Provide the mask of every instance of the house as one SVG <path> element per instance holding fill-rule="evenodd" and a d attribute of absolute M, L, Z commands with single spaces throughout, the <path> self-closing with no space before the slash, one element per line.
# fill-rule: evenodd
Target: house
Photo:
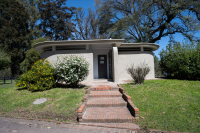
<path fill-rule="evenodd" d="M 145 79 L 155 79 L 154 66 L 154 61 L 153 52 L 159 48 L 159 45 L 152 43 L 123 43 L 124 39 L 96 39 L 94 40 L 76 40 L 50 41 L 46 41 L 38 43 L 33 46 L 37 51 L 41 52 L 41 58 L 47 59 L 51 62 L 55 61 L 59 55 L 69 55 L 71 54 L 80 55 L 86 58 L 86 60 L 90 63 L 89 67 L 90 71 L 88 77 L 84 80 L 92 82 L 95 79 L 113 79 L 114 82 L 120 82 L 124 80 L 128 80 L 132 77 L 127 73 L 126 68 L 132 64 L 132 62 L 136 66 L 144 62 L 148 64 L 150 68 L 150 72 Z"/>

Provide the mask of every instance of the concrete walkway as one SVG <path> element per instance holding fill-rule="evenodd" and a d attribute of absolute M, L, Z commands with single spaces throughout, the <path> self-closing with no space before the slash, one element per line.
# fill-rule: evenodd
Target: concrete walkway
<path fill-rule="evenodd" d="M 41 121 L 35 120 L 30 120 L 20 119 L 10 118 L 0 117 L 0 133 L 139 133 L 141 132 L 136 130 L 134 131 L 127 129 L 113 128 L 109 128 L 105 127 L 91 125 L 91 126 L 75 124 L 67 124 L 52 122 Z"/>

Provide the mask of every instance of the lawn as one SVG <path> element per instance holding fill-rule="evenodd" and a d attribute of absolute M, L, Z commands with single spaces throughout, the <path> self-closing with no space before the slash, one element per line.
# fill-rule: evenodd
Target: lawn
<path fill-rule="evenodd" d="M 130 83 L 128 84 L 122 84 L 122 87 L 126 90 L 127 94 L 131 96 L 133 103 L 139 108 L 140 112 L 140 119 L 136 122 L 143 128 L 162 130 L 172 131 L 189 132 L 200 132 L 200 81 L 175 80 L 165 79 L 167 80 L 149 80 L 145 81 L 143 85 L 135 85 Z"/>
<path fill-rule="evenodd" d="M 5 116 L 17 118 L 22 117 L 37 119 L 48 119 L 60 121 L 72 122 L 76 122 L 77 116 L 77 111 L 82 102 L 81 101 L 83 97 L 85 92 L 84 88 L 77 89 L 63 88 L 54 88 L 50 90 L 44 91 L 34 92 L 28 91 L 25 89 L 18 89 L 13 82 L 11 85 L 9 80 L 6 85 L 1 83 L 4 83 L 0 81 L 0 116 Z M 39 98 L 47 98 L 47 102 L 37 105 L 33 105 L 33 102 Z"/>

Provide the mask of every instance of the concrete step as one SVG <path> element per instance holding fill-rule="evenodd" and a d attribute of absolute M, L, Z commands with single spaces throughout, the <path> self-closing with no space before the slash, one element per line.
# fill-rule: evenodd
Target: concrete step
<path fill-rule="evenodd" d="M 116 123 L 125 123 L 134 122 L 135 120 L 136 119 L 132 116 L 127 108 L 128 107 L 106 107 L 108 108 L 100 107 L 90 107 L 92 108 L 87 108 L 85 114 L 83 115 L 82 122 L 85 123 Z"/>
<path fill-rule="evenodd" d="M 115 86 L 103 85 L 99 85 L 95 87 L 91 87 L 93 88 L 90 90 L 95 91 L 118 91 L 119 89 L 119 88 Z"/>
<path fill-rule="evenodd" d="M 127 107 L 127 102 L 125 102 L 123 98 L 119 97 L 115 97 L 109 98 L 105 97 L 105 98 L 103 97 L 101 98 L 89 98 L 86 105 L 88 107 L 123 107 L 121 106 Z"/>
<path fill-rule="evenodd" d="M 118 91 L 91 91 L 89 95 L 90 99 L 92 97 L 122 97 L 122 94 Z"/>

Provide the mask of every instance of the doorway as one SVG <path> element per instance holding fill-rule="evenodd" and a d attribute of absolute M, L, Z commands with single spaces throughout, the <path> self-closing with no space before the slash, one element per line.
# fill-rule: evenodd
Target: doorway
<path fill-rule="evenodd" d="M 103 78 L 107 79 L 107 55 L 98 55 L 98 76 L 99 78 Z"/>

